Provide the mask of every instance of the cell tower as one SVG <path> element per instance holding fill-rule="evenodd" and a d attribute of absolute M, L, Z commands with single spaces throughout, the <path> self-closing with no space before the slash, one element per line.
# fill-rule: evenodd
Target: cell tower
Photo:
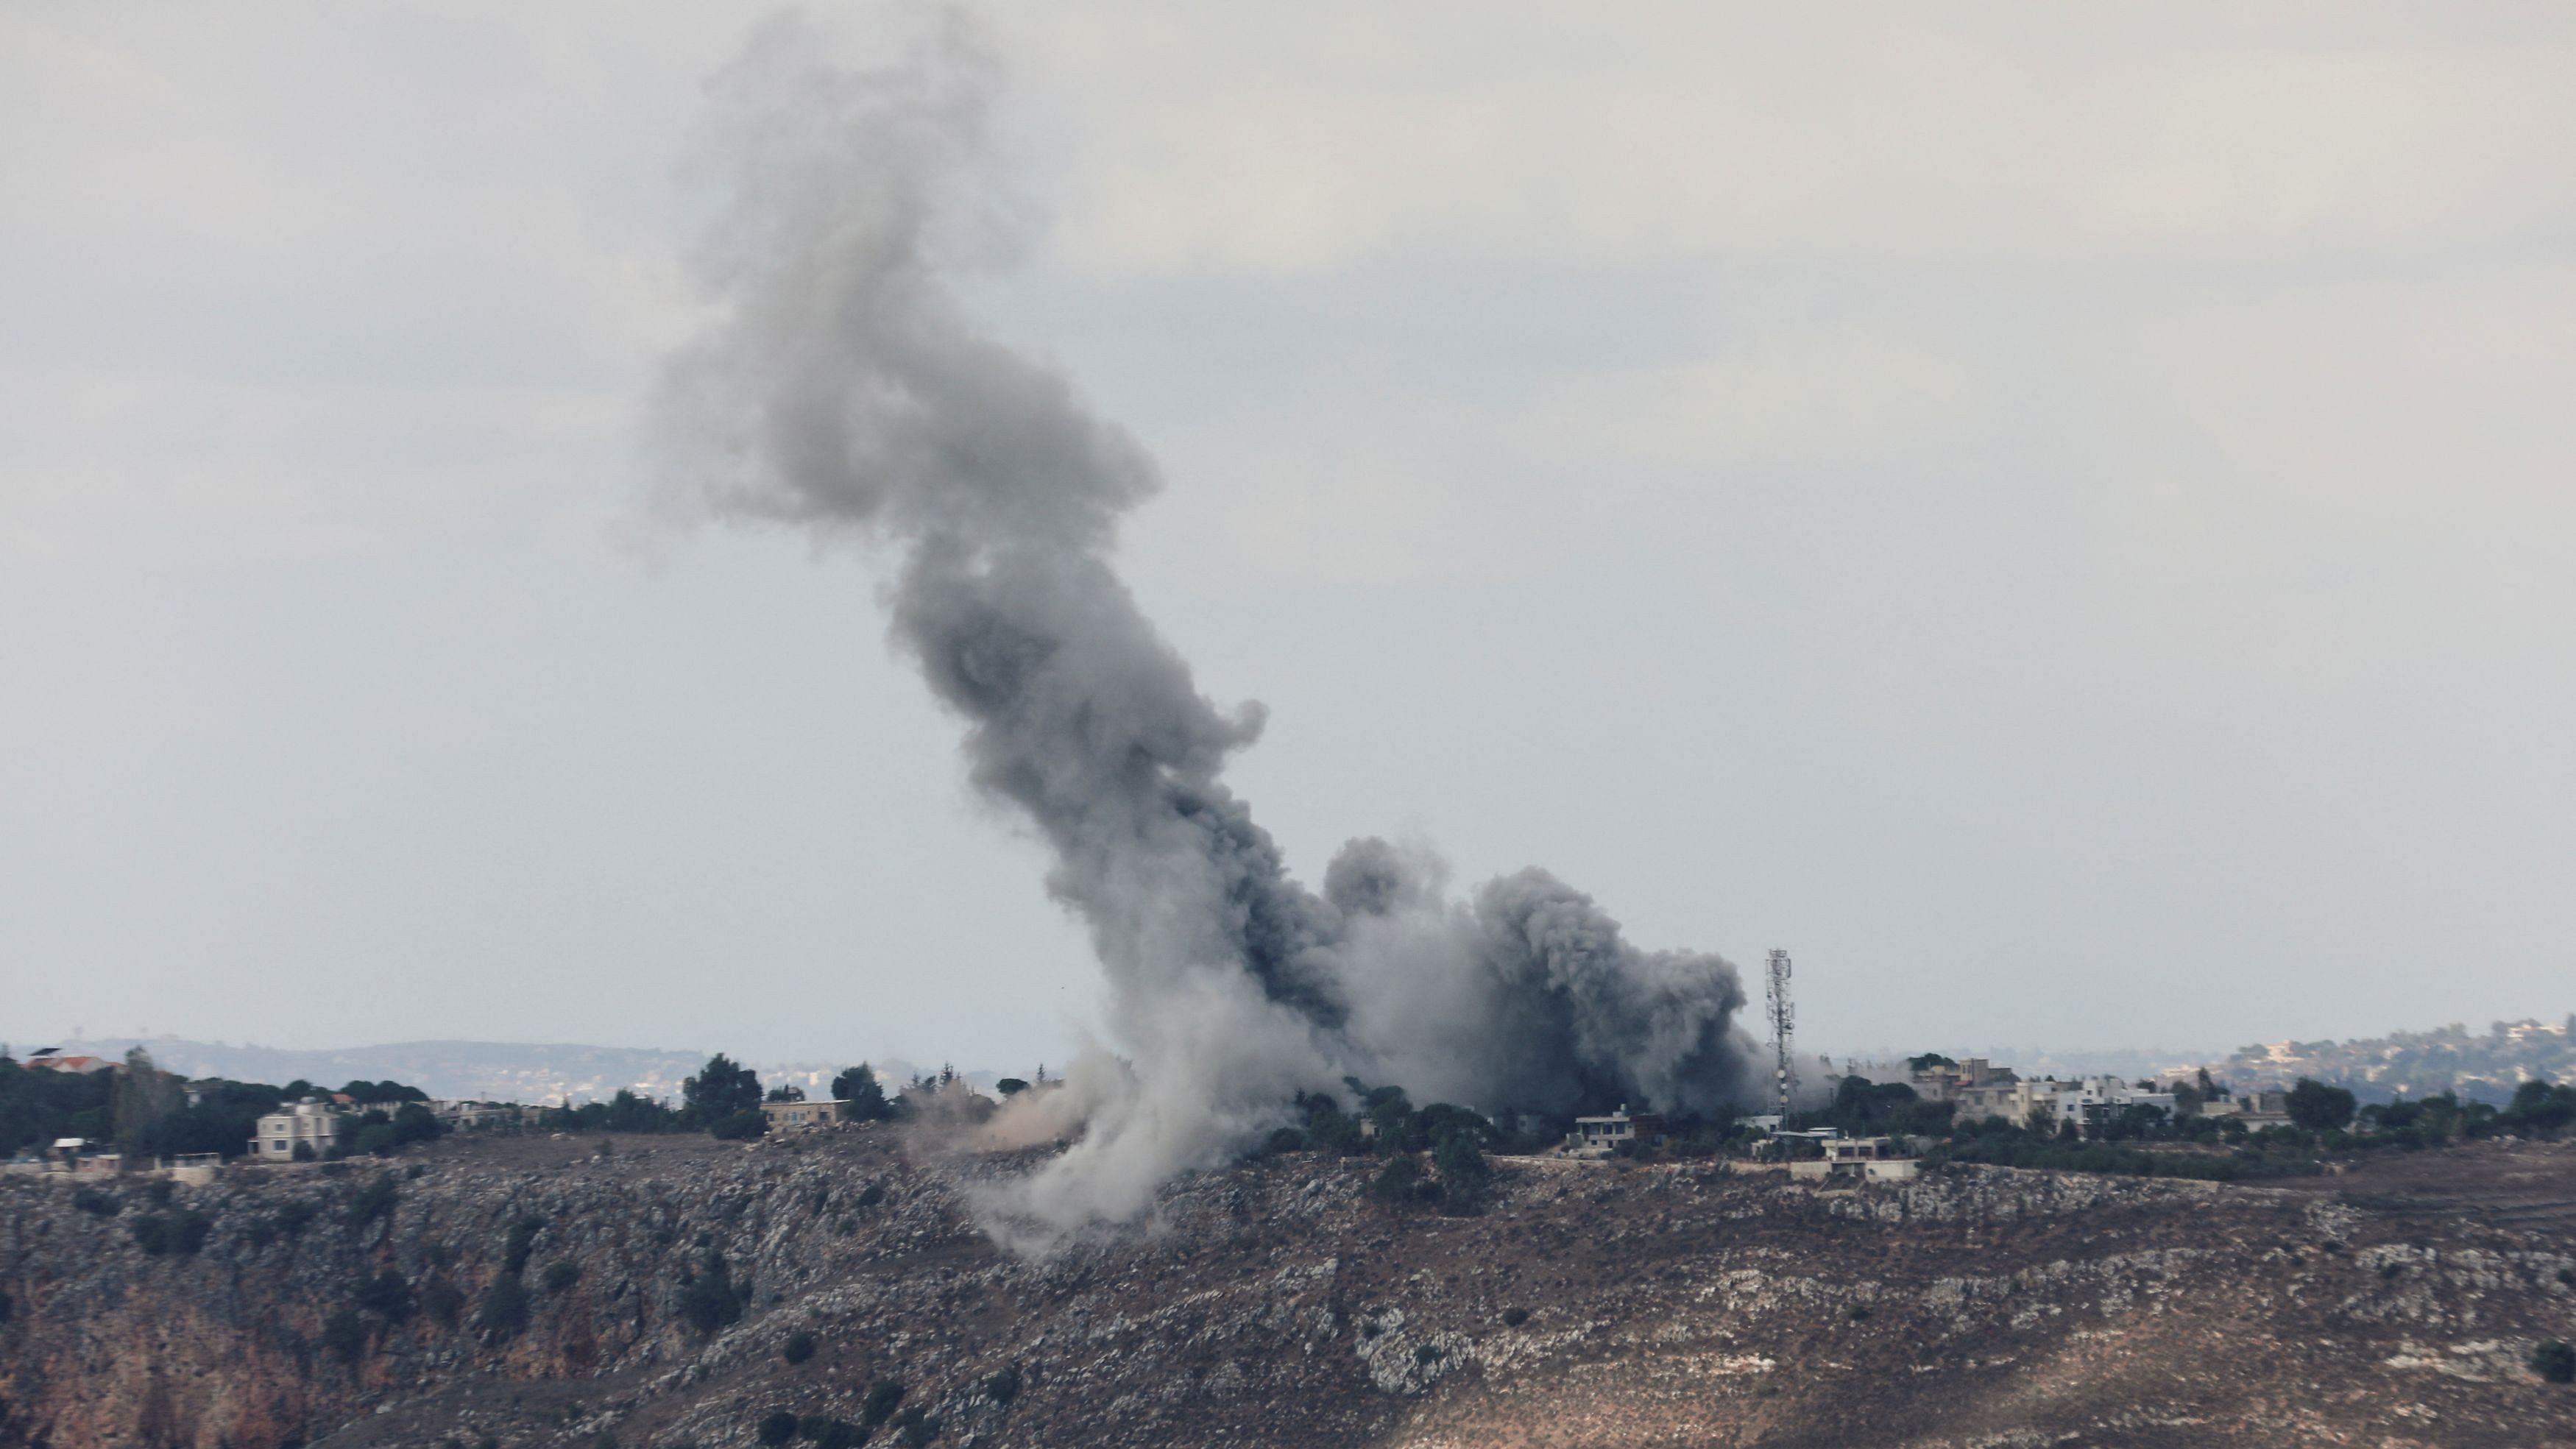
<path fill-rule="evenodd" d="M 1791 1094 L 1796 1079 L 1792 1061 L 1792 1043 L 1794 1015 L 1790 992 L 1791 960 L 1786 949 L 1772 949 L 1768 957 L 1766 1004 L 1774 1047 L 1777 1088 L 1777 1110 L 1784 1118 L 1790 1111 Z"/>

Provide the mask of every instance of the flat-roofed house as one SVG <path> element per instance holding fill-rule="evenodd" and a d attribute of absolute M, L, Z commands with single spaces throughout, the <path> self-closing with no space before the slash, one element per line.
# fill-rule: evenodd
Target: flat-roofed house
<path fill-rule="evenodd" d="M 798 1130 L 835 1126 L 842 1120 L 842 1102 L 837 1099 L 817 1101 L 762 1102 L 761 1107 L 769 1131 Z"/>
<path fill-rule="evenodd" d="M 1823 1158 L 1791 1162 L 1789 1171 L 1794 1178 L 1809 1180 L 1829 1180 L 1839 1178 L 1868 1181 L 1913 1179 L 1920 1166 L 1905 1146 L 1896 1139 L 1882 1136 L 1829 1140 L 1822 1142 Z"/>
<path fill-rule="evenodd" d="M 334 1102 L 308 1096 L 258 1120 L 258 1134 L 250 1144 L 250 1155 L 261 1161 L 278 1162 L 294 1160 L 297 1146 L 309 1147 L 312 1157 L 319 1157 L 339 1145 L 342 1128 L 350 1116 Z"/>
<path fill-rule="evenodd" d="M 1650 1113 L 1631 1114 L 1623 1102 L 1615 1113 L 1599 1116 L 1578 1116 L 1567 1143 L 1573 1147 L 1609 1150 L 1630 1142 L 1646 1146 L 1658 1145 L 1665 1138 L 1665 1123 L 1659 1115 Z"/>

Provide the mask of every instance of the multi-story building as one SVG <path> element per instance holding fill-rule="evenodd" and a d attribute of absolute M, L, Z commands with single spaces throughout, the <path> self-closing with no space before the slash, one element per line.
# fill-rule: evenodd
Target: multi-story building
<path fill-rule="evenodd" d="M 335 1102 L 308 1096 L 279 1112 L 259 1118 L 258 1135 L 250 1144 L 250 1155 L 262 1161 L 293 1161 L 299 1146 L 310 1148 L 309 1156 L 318 1157 L 337 1146 L 349 1114 Z"/>

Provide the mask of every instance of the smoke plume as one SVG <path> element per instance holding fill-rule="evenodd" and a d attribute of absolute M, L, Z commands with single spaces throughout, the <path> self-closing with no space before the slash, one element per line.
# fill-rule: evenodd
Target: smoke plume
<path fill-rule="evenodd" d="M 1222 780 L 1227 758 L 1259 737 L 1262 707 L 1221 708 L 1199 692 L 1187 664 L 1144 616 L 1110 563 L 1120 520 L 1159 486 L 1153 462 L 1127 433 L 1087 412 L 1063 377 L 980 334 L 941 277 L 936 224 L 983 141 L 998 70 L 970 27 L 952 14 L 927 27 L 899 62 L 874 70 L 831 69 L 797 27 L 773 24 L 713 83 L 713 137 L 730 173 L 730 205 L 703 262 L 720 317 L 668 367 L 663 412 L 690 478 L 722 511 L 865 540 L 886 560 L 891 639 L 961 724 L 972 784 L 1026 818 L 1052 851 L 1046 889 L 1085 923 L 1109 984 L 1112 1028 L 1135 1069 L 1097 1053 L 1040 1105 L 1073 1144 L 995 1207 L 1039 1235 L 1136 1217 L 1169 1176 L 1219 1161 L 1274 1125 L 1295 1090 L 1336 1090 L 1345 1075 L 1404 1084 L 1419 1098 L 1548 1111 L 1625 1096 L 1669 1107 L 1716 1107 L 1745 1084 L 1745 1052 L 1730 1020 L 1744 1000 L 1735 970 L 1717 955 L 1640 952 L 1587 897 L 1536 869 L 1487 883 L 1459 902 L 1430 854 L 1368 838 L 1343 847 L 1316 894 L 1291 878 L 1276 844 Z"/>

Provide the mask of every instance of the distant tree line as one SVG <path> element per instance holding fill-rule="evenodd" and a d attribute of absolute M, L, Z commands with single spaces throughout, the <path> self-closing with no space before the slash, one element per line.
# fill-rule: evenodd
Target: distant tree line
<path fill-rule="evenodd" d="M 45 1149 L 57 1140 L 74 1137 L 109 1145 L 133 1160 L 188 1154 L 242 1155 L 256 1135 L 259 1119 L 308 1096 L 331 1096 L 330 1090 L 300 1079 L 281 1087 L 216 1078 L 189 1081 L 159 1068 L 145 1049 L 137 1045 L 116 1067 L 87 1074 L 27 1067 L 0 1051 L 0 1156 Z M 442 1129 L 420 1089 L 400 1083 L 357 1080 L 339 1090 L 358 1106 L 344 1153 L 385 1153 L 438 1136 Z"/>
<path fill-rule="evenodd" d="M 654 1133 L 704 1131 L 721 1140 L 751 1140 L 764 1134 L 768 1123 L 761 1104 L 807 1100 L 803 1089 L 788 1083 L 764 1090 L 756 1072 L 719 1051 L 699 1071 L 684 1080 L 679 1105 L 673 1106 L 621 1089 L 609 1099 L 547 1110 L 538 1124 L 550 1130 L 585 1132 Z M 864 1062 L 837 1073 L 830 1088 L 845 1120 L 874 1121 L 898 1115 L 870 1068 Z"/>

